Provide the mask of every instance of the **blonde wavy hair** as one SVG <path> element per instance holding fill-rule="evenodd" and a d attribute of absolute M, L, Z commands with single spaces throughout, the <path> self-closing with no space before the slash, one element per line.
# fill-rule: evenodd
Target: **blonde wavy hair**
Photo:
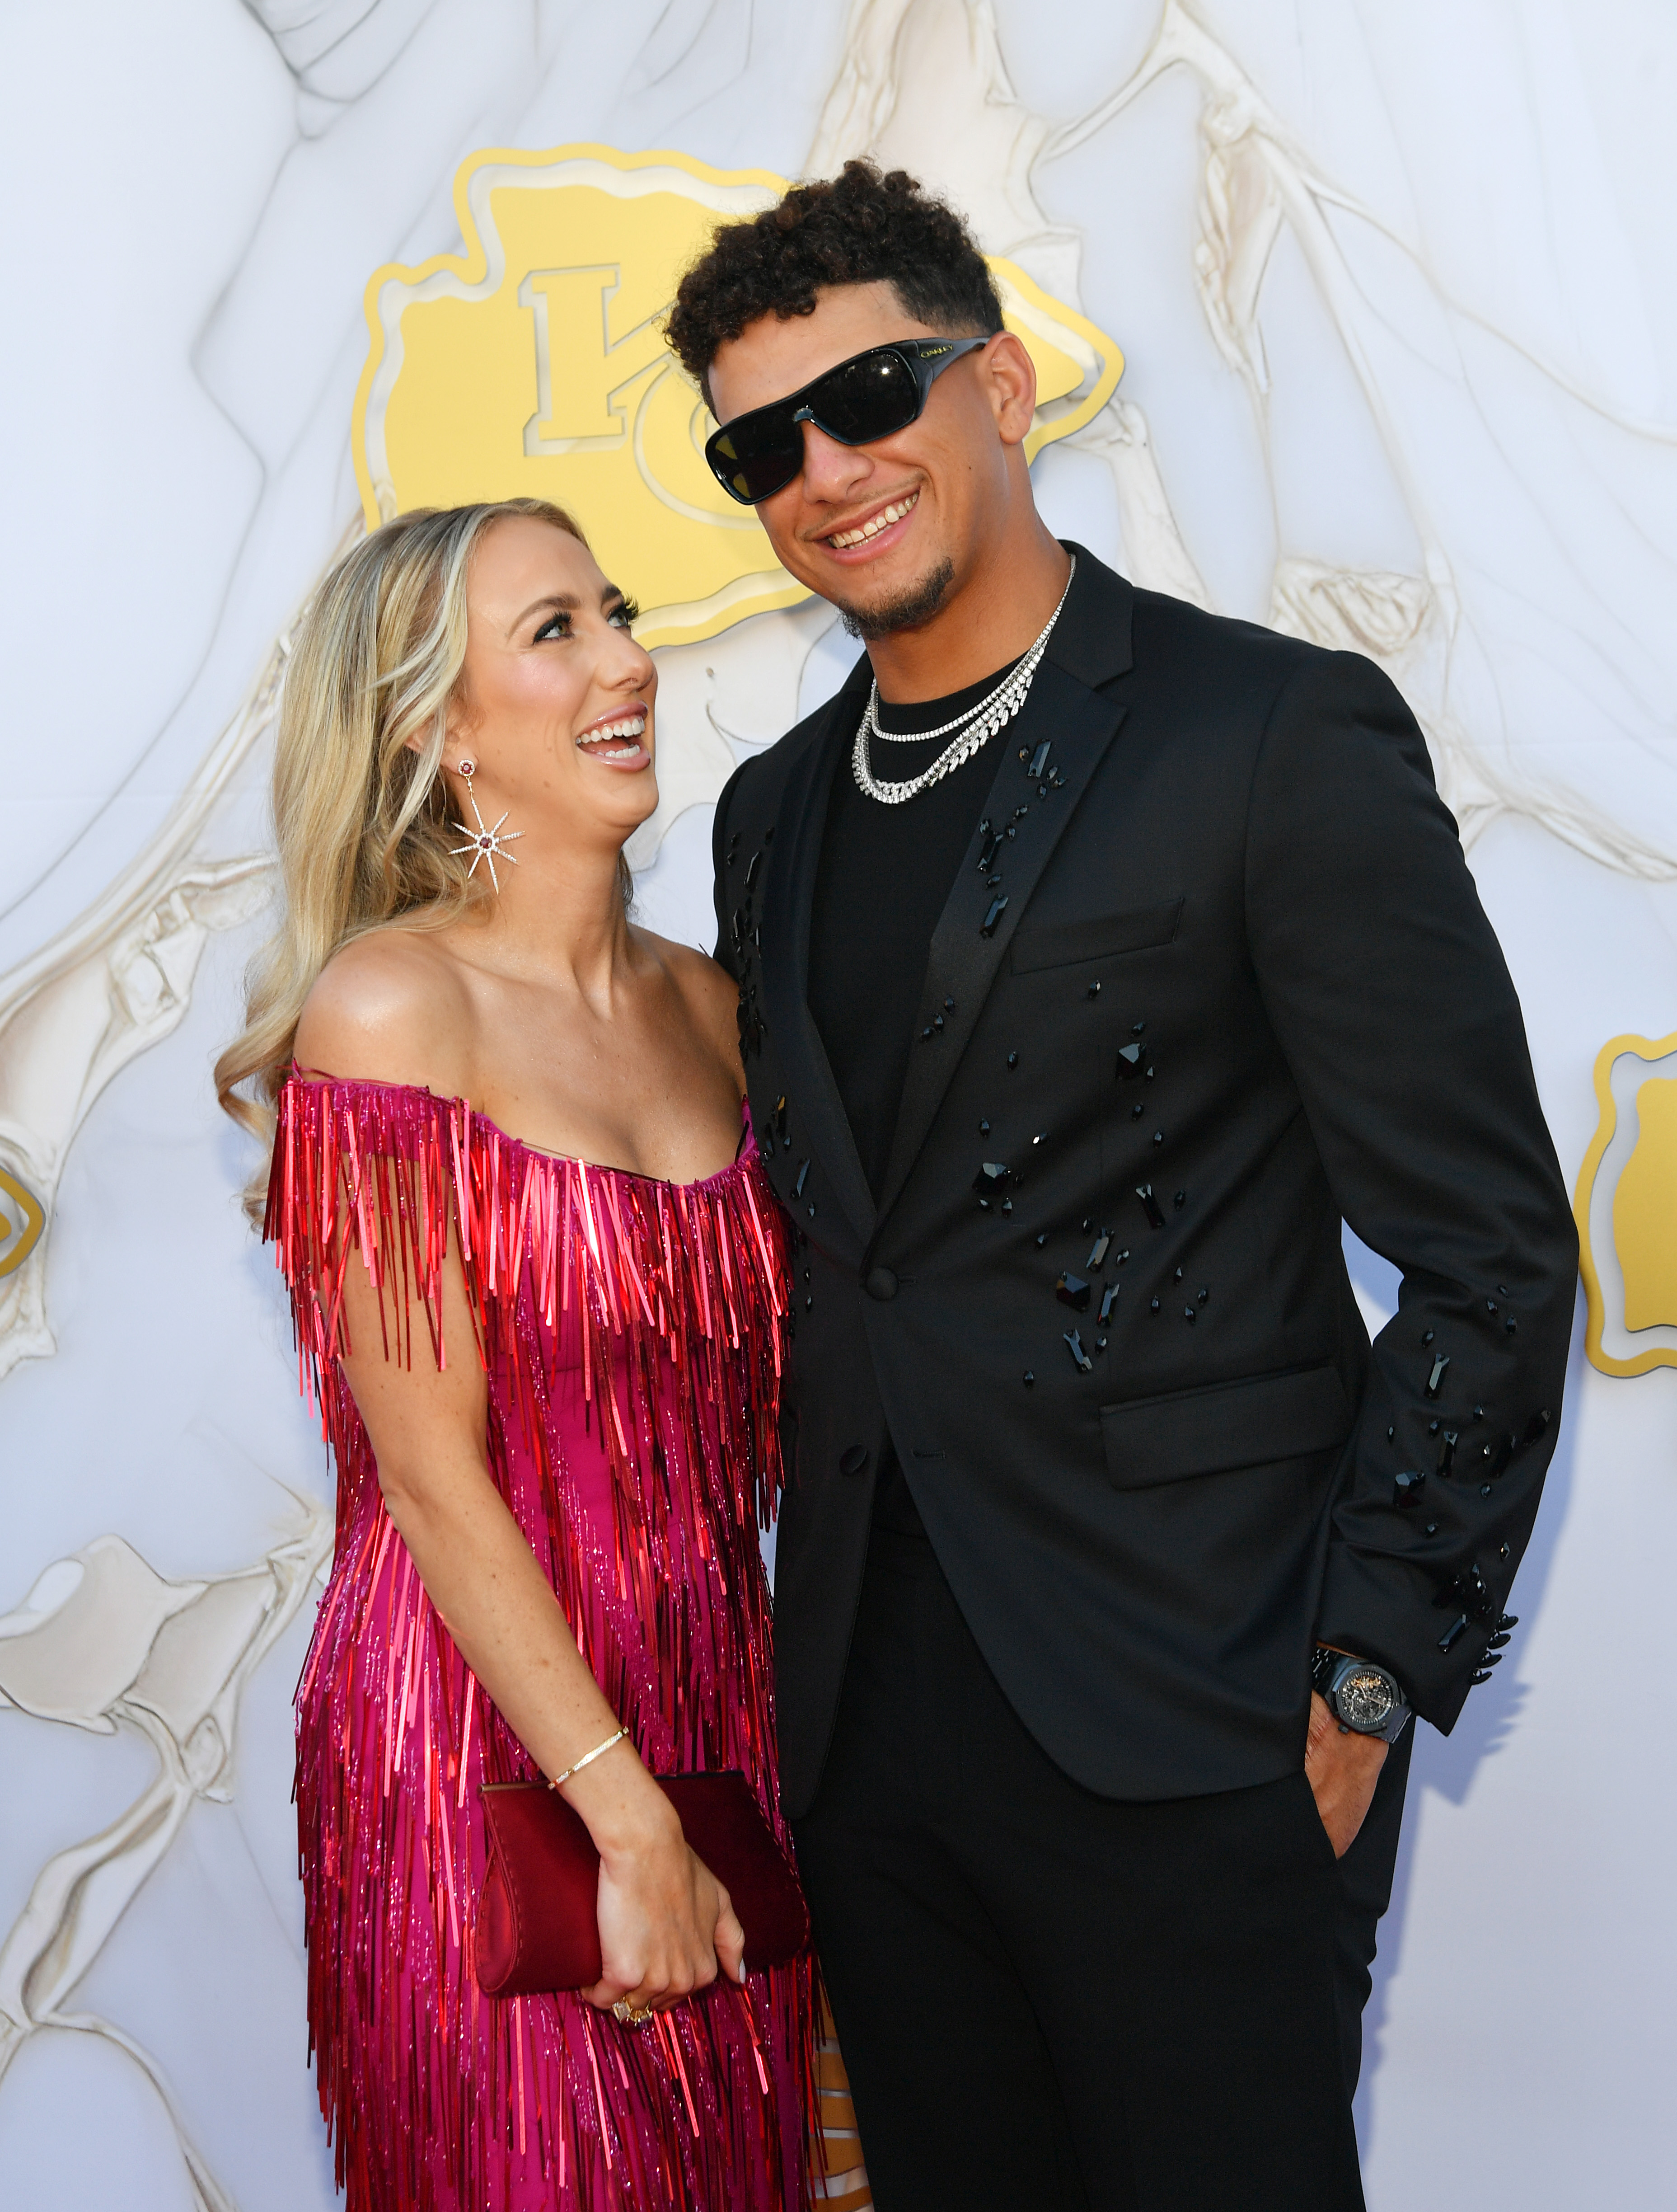
<path fill-rule="evenodd" d="M 449 706 L 459 687 L 467 641 L 466 578 L 472 552 L 487 529 L 506 516 L 533 516 L 586 544 L 574 519 L 552 502 L 527 498 L 404 514 L 368 536 L 328 573 L 300 620 L 284 675 L 272 784 L 272 809 L 283 896 L 282 922 L 247 975 L 246 1027 L 215 1065 L 217 1098 L 224 1111 L 271 1148 L 275 1101 L 289 1070 L 300 1014 L 317 976 L 342 947 L 375 929 L 442 927 L 493 896 L 458 854 L 441 763 Z M 258 1219 L 267 1177 L 265 1163 L 245 1197 L 252 1218 Z M 627 867 L 618 863 L 627 899 Z"/>

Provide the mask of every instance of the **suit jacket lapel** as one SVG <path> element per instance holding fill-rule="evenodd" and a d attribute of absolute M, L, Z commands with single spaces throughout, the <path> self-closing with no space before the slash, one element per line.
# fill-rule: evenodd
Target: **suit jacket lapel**
<path fill-rule="evenodd" d="M 807 994 L 813 897 L 828 806 L 835 774 L 845 755 L 870 676 L 866 659 L 833 702 L 825 728 L 789 775 L 780 809 L 781 830 L 765 884 L 762 970 L 766 1011 L 784 1076 L 794 1150 L 817 1156 L 861 1244 L 871 1236 L 876 1218 L 874 1201 L 826 1051 L 809 1009 Z"/>
<path fill-rule="evenodd" d="M 1002 834 L 1000 865 L 988 870 L 1004 879 L 993 892 L 977 864 L 987 839 L 982 824 L 969 848 L 932 939 L 922 1005 L 878 1214 L 884 1220 L 914 1164 L 1036 884 L 1123 718 L 1125 706 L 1091 690 L 1050 654 L 1037 670 L 1027 715 L 1037 746 L 1046 735 L 1051 747 L 1041 774 L 1057 769 L 1062 781 L 1042 797 L 1018 760 L 1020 722 L 1002 733 L 1003 751 L 982 818 L 992 834 Z M 937 1011 L 945 1024 L 927 1039 L 921 1033 Z"/>

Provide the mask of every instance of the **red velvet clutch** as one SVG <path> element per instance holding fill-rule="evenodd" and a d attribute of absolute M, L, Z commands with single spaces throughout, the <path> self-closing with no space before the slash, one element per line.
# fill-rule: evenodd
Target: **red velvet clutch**
<path fill-rule="evenodd" d="M 488 1994 L 509 1996 L 592 1987 L 603 1972 L 597 1916 L 599 1856 L 580 1817 L 560 1795 L 539 1782 L 483 1785 L 481 1793 L 489 1838 L 488 1865 L 477 1922 L 476 1969 L 479 1986 Z M 808 1911 L 798 1881 L 741 1772 L 726 1771 L 654 1778 L 677 1812 L 689 1846 L 726 1888 L 744 1932 L 744 1964 L 749 1973 L 787 1962 L 808 1948 Z"/>

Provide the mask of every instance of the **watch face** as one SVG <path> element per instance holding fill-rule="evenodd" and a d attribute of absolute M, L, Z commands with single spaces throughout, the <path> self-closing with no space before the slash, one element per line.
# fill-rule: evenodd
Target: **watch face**
<path fill-rule="evenodd" d="M 1391 1681 L 1383 1671 L 1370 1667 L 1358 1667 L 1346 1673 L 1337 1684 L 1335 1699 L 1340 1718 L 1349 1727 L 1359 1732 L 1372 1733 L 1383 1729 L 1397 1702 Z"/>

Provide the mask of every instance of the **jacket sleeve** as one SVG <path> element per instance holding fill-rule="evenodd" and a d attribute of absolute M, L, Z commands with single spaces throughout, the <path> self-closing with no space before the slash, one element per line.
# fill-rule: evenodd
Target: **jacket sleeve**
<path fill-rule="evenodd" d="M 713 823 L 714 902 L 718 933 L 714 957 L 736 981 L 739 981 L 739 963 L 734 943 L 731 916 L 734 902 L 729 893 L 727 859 L 732 835 L 730 825 L 733 801 L 742 777 L 753 763 L 749 760 L 737 767 L 718 798 Z"/>
<path fill-rule="evenodd" d="M 1319 1639 L 1388 1665 L 1420 1713 L 1448 1732 L 1498 1634 L 1556 1437 L 1574 1305 L 1577 1246 L 1565 1189 L 1536 1093 L 1520 1007 L 1413 717 L 1386 677 L 1358 655 L 1314 653 L 1285 685 L 1270 713 L 1254 774 L 1248 830 L 1245 913 L 1258 981 L 1344 1219 L 1402 1273 L 1400 1310 L 1373 1344 L 1371 1371 L 1341 1471 L 1316 1630 Z"/>

